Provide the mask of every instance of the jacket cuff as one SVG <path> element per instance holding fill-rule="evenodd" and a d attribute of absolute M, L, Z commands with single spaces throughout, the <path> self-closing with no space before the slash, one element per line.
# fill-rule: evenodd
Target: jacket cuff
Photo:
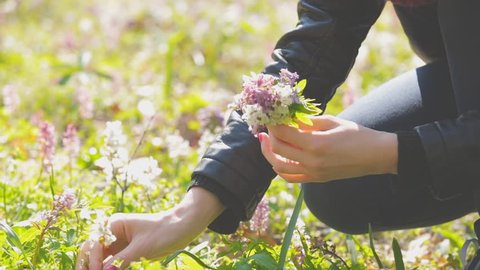
<path fill-rule="evenodd" d="M 192 180 L 192 182 L 188 189 L 189 190 L 194 187 L 200 187 L 205 189 L 209 191 L 215 195 L 225 207 L 225 210 L 207 227 L 211 230 L 221 234 L 230 234 L 236 231 L 241 220 L 241 216 L 243 212 L 240 200 L 236 196 L 230 192 L 225 188 L 216 182 L 212 180 L 202 176 L 196 175 Z"/>
<path fill-rule="evenodd" d="M 210 226 L 213 230 L 225 233 L 232 233 L 237 229 L 239 221 L 242 221 L 250 219 L 272 180 L 276 175 L 271 166 L 262 154 L 259 142 L 248 129 L 248 125 L 242 120 L 240 115 L 236 112 L 232 112 L 222 135 L 215 140 L 210 146 L 193 172 L 192 179 L 197 179 L 201 178 L 206 179 L 221 188 L 218 192 L 226 191 L 226 194 L 230 194 L 237 199 L 239 203 L 232 204 L 228 201 L 223 202 L 229 209 L 220 217 L 215 220 Z"/>
<path fill-rule="evenodd" d="M 401 193 L 416 191 L 426 187 L 429 183 L 428 179 L 429 179 L 428 165 L 419 135 L 415 131 L 402 131 L 396 132 L 398 141 L 398 162 L 397 166 L 398 170 L 398 177 L 394 178 L 393 183 L 394 190 L 395 190 Z"/>

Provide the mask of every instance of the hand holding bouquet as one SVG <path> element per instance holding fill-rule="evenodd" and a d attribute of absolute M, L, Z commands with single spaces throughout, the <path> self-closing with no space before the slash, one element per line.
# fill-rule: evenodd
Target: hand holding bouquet
<path fill-rule="evenodd" d="M 306 85 L 306 80 L 297 81 L 299 78 L 298 74 L 290 72 L 286 69 L 282 69 L 278 77 L 266 74 L 258 74 L 252 73 L 250 77 L 246 76 L 243 77 L 243 90 L 241 94 L 236 95 L 234 101 L 231 105 L 232 108 L 243 112 L 242 118 L 246 121 L 250 128 L 251 132 L 255 135 L 264 130 L 266 125 L 281 125 L 281 124 L 298 127 L 297 122 L 301 122 L 312 126 L 312 122 L 308 116 L 318 115 L 321 111 L 311 99 L 307 99 L 301 94 Z"/>

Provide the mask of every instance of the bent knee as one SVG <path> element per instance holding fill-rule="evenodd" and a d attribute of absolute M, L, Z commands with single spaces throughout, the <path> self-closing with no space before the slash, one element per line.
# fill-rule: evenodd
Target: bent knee
<path fill-rule="evenodd" d="M 368 201 L 364 200 L 362 194 L 346 192 L 342 189 L 341 185 L 331 185 L 334 183 L 320 184 L 304 184 L 305 194 L 305 202 L 310 211 L 322 222 L 332 228 L 338 231 L 350 234 L 362 234 L 368 232 L 369 223 L 373 224 L 373 218 L 377 212 L 377 207 Z"/>

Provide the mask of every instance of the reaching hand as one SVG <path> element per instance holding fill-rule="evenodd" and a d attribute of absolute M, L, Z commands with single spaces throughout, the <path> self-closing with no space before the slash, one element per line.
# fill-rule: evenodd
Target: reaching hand
<path fill-rule="evenodd" d="M 277 174 L 289 182 L 325 182 L 333 180 L 362 176 L 371 174 L 396 173 L 397 169 L 397 139 L 395 134 L 391 133 L 378 131 L 361 126 L 353 122 L 326 115 L 312 118 L 313 125 L 309 126 L 301 124 L 299 129 L 283 125 L 277 126 L 268 126 L 269 134 L 263 133 L 258 135 L 261 142 L 262 152 Z"/>
<path fill-rule="evenodd" d="M 110 217 L 111 231 L 116 236 L 117 240 L 107 247 L 97 242 L 87 241 L 82 246 L 77 261 L 76 270 L 111 270 L 118 269 L 110 265 L 115 261 L 122 261 L 121 269 L 125 269 L 131 262 L 140 260 L 141 258 L 150 259 L 158 259 L 186 246 L 208 226 L 223 210 L 223 206 L 213 194 L 201 188 L 192 188 L 182 202 L 176 207 L 166 212 L 155 214 L 115 214 Z"/>

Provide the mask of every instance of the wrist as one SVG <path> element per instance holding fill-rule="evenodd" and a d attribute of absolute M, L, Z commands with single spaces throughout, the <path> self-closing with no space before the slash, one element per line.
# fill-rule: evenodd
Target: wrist
<path fill-rule="evenodd" d="M 386 173 L 391 174 L 397 174 L 398 168 L 397 169 L 398 159 L 398 141 L 396 133 L 384 132 L 380 132 L 379 139 L 378 137 L 378 142 L 380 145 L 378 153 L 378 162 L 379 166 L 378 171 L 381 175 Z"/>

